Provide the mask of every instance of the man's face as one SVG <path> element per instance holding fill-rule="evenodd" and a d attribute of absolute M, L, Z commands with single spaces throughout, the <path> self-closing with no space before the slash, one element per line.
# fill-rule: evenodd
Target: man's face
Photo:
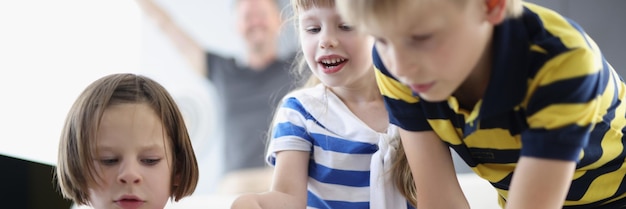
<path fill-rule="evenodd" d="M 237 16 L 236 19 L 237 28 L 239 33 L 245 41 L 247 46 L 252 48 L 252 50 L 273 42 L 277 37 L 279 32 L 281 23 L 280 16 L 276 3 L 271 0 L 241 0 L 236 7 Z"/>

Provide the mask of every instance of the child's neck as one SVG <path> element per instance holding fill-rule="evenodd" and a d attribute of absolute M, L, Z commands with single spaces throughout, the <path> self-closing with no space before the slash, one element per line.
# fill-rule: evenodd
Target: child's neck
<path fill-rule="evenodd" d="M 341 87 L 329 88 L 345 105 L 351 112 L 373 130 L 380 133 L 386 133 L 389 124 L 387 112 L 384 103 L 383 98 L 374 79 L 366 82 L 360 82 L 364 85 L 358 85 L 347 87 Z"/>
<path fill-rule="evenodd" d="M 477 103 L 482 99 L 485 93 L 488 86 L 491 74 L 491 55 L 490 50 L 487 50 L 477 64 L 470 74 L 466 79 L 458 88 L 453 94 L 453 95 L 457 100 L 461 109 L 472 111 Z"/>
<path fill-rule="evenodd" d="M 462 91 L 458 90 L 454 95 L 458 102 L 460 110 L 461 109 L 469 111 L 472 111 L 477 103 L 482 99 L 483 94 L 479 92 Z"/>
<path fill-rule="evenodd" d="M 370 76 L 366 76 L 358 81 L 347 86 L 335 87 L 329 87 L 328 89 L 336 95 L 345 103 L 364 103 L 371 102 L 382 101 L 382 97 L 378 88 L 374 74 L 373 72 Z"/>
<path fill-rule="evenodd" d="M 388 114 L 386 110 L 382 96 L 377 90 L 375 93 L 362 94 L 361 96 L 347 96 L 342 97 L 338 95 L 345 105 L 351 112 L 371 129 L 377 132 L 382 133 L 386 133 L 389 123 L 388 118 Z"/>
<path fill-rule="evenodd" d="M 380 93 L 377 88 L 371 89 L 370 87 L 360 88 L 340 87 L 342 88 L 329 88 L 329 90 L 339 97 L 344 103 L 364 103 L 371 102 L 382 101 L 382 97 Z M 373 87 L 377 87 L 375 84 Z"/>

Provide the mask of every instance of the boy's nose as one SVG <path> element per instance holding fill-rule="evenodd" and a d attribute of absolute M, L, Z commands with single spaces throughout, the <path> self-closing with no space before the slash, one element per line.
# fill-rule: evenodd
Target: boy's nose
<path fill-rule="evenodd" d="M 138 163 L 128 162 L 129 163 L 124 163 L 120 168 L 120 170 L 118 176 L 118 182 L 124 184 L 130 183 L 134 184 L 139 183 L 141 182 L 142 178 L 139 171 L 140 167 L 139 167 Z"/>
<path fill-rule="evenodd" d="M 416 58 L 414 57 L 412 58 L 406 55 L 408 54 L 395 48 L 391 48 L 393 49 L 388 50 L 385 56 L 387 62 L 384 64 L 388 66 L 390 72 L 397 77 L 406 77 L 414 73 L 416 69 L 416 65 L 413 63 Z"/>

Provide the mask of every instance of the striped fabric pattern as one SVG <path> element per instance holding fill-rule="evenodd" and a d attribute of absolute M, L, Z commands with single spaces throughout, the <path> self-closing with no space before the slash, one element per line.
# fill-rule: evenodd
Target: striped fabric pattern
<path fill-rule="evenodd" d="M 453 96 L 444 102 L 433 103 L 421 100 L 406 87 L 391 76 L 374 50 L 374 61 L 377 68 L 377 80 L 391 113 L 390 121 L 404 129 L 414 131 L 424 131 L 433 130 L 467 162 L 477 174 L 489 181 L 499 191 L 501 204 L 505 201 L 515 165 L 520 156 L 577 161 L 577 168 L 564 208 L 592 208 L 604 204 L 626 205 L 626 169 L 625 165 L 626 155 L 624 132 L 626 125 L 626 105 L 622 101 L 626 95 L 624 82 L 602 55 L 597 45 L 576 23 L 548 9 L 529 3 L 524 3 L 525 11 L 521 18 L 507 21 L 497 27 L 494 34 L 494 53 L 492 75 L 485 94 L 472 111 L 461 109 Z"/>
<path fill-rule="evenodd" d="M 271 165 L 275 165 L 275 152 L 290 150 L 309 151 L 311 156 L 308 168 L 309 179 L 308 184 L 308 208 L 369 208 L 370 190 L 370 162 L 373 154 L 378 150 L 377 143 L 381 134 L 371 129 L 350 112 L 340 99 L 322 85 L 297 91 L 286 96 L 281 107 L 277 111 L 273 137 L 268 148 L 267 160 Z"/>

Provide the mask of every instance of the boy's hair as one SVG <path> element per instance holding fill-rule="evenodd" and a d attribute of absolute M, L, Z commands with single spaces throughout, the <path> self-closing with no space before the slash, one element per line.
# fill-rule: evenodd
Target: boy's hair
<path fill-rule="evenodd" d="M 184 197 L 192 194 L 196 187 L 199 174 L 197 163 L 191 142 L 182 115 L 173 99 L 163 86 L 151 79 L 144 76 L 132 74 L 113 74 L 101 78 L 90 84 L 79 96 L 68 113 L 64 127 L 61 134 L 56 172 L 57 183 L 64 197 L 72 200 L 80 205 L 87 205 L 90 198 L 88 192 L 89 187 L 97 183 L 96 178 L 102 178 L 96 171 L 92 153 L 96 150 L 96 137 L 103 113 L 107 107 L 117 104 L 140 103 L 150 105 L 160 118 L 164 128 L 164 132 L 171 140 L 165 143 L 170 143 L 171 150 L 167 150 L 166 153 L 171 152 L 173 166 L 172 177 L 171 198 L 177 201 Z"/>
<path fill-rule="evenodd" d="M 420 4 L 424 2 L 424 0 L 360 0 L 356 1 L 348 0 L 337 0 L 337 9 L 341 15 L 346 21 L 354 24 L 360 28 L 369 24 L 381 24 L 380 20 L 387 20 L 397 13 L 397 8 L 402 5 L 411 4 Z M 520 16 L 523 10 L 522 0 L 489 0 L 492 1 L 507 1 L 506 8 L 506 18 L 514 18 Z M 469 1 L 487 1 L 485 0 L 449 0 L 459 4 L 464 5 Z M 442 1 L 440 0 L 428 0 L 431 1 Z"/>

